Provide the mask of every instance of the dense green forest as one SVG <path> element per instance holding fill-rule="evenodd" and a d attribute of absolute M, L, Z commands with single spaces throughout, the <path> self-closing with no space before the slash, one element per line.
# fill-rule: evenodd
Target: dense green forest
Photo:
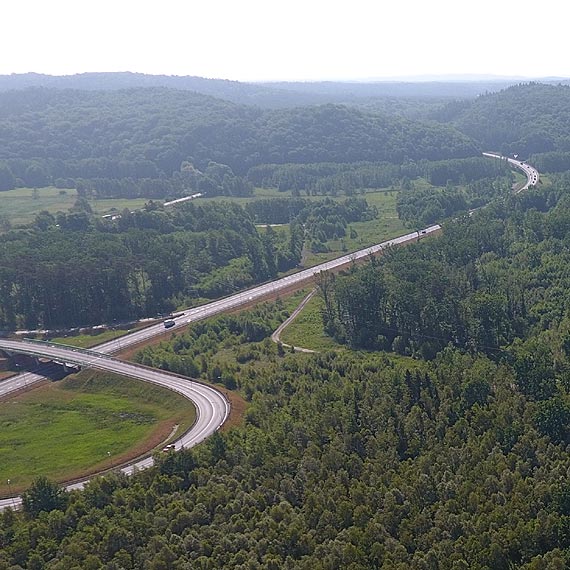
<path fill-rule="evenodd" d="M 291 354 L 268 340 L 271 332 L 286 315 L 282 302 L 196 324 L 172 340 L 141 351 L 139 361 L 220 382 L 239 390 L 249 402 L 243 426 L 215 435 L 198 448 L 157 458 L 158 465 L 129 479 L 113 475 L 92 481 L 83 493 L 63 494 L 47 481 L 39 480 L 25 496 L 25 513 L 4 512 L 0 517 L 0 568 L 215 569 L 430 569 L 565 569 L 570 563 L 570 489 L 568 485 L 570 429 L 570 368 L 567 266 L 570 211 L 567 191 L 569 180 L 561 178 L 560 185 L 500 201 L 475 215 L 447 224 L 443 236 L 401 249 L 334 279 L 322 277 L 319 282 L 326 302 L 325 321 L 330 328 L 331 315 L 349 343 L 374 340 L 375 348 L 395 334 L 392 348 L 404 356 L 378 351 L 341 351 L 315 355 Z M 354 330 L 368 330 L 368 335 L 350 336 Z"/>
<path fill-rule="evenodd" d="M 156 466 L 128 478 L 113 473 L 91 481 L 83 492 L 65 493 L 47 479 L 38 479 L 23 497 L 24 512 L 0 512 L 0 570 L 169 570 L 234 568 L 245 570 L 365 570 L 557 570 L 570 567 L 570 194 L 569 86 L 524 84 L 471 99 L 456 93 L 454 101 L 406 101 L 397 112 L 387 112 L 390 101 L 377 99 L 378 88 L 335 89 L 358 106 L 331 104 L 293 107 L 291 101 L 320 102 L 334 91 L 334 85 L 244 86 L 235 82 L 179 81 L 175 91 L 158 82 L 139 87 L 138 77 L 117 75 L 113 91 L 91 90 L 101 77 L 76 77 L 71 89 L 34 88 L 0 92 L 0 190 L 48 185 L 78 188 L 78 201 L 69 212 L 41 212 L 31 226 L 4 232 L 0 241 L 0 329 L 55 328 L 132 319 L 167 312 L 241 289 L 296 267 L 304 251 L 324 252 L 327 240 L 345 238 L 354 222 L 375 220 L 378 211 L 365 200 L 366 188 L 397 190 L 398 216 L 414 229 L 447 217 L 441 236 L 389 251 L 339 275 L 322 274 L 315 280 L 323 300 L 323 329 L 345 348 L 321 354 L 294 354 L 269 338 L 291 310 L 283 300 L 195 324 L 134 356 L 136 361 L 235 389 L 248 402 L 241 425 L 217 433 L 195 449 L 156 456 Z M 501 163 L 479 157 L 482 149 L 531 156 L 538 169 L 552 173 L 540 187 L 512 196 L 513 174 Z M 292 193 L 245 203 L 193 202 L 166 210 L 158 201 L 201 191 L 209 195 L 250 196 L 254 186 L 267 186 Z M 152 197 L 142 211 L 125 210 L 114 220 L 92 216 L 86 197 Z M 255 224 L 289 224 L 287 228 L 256 228 Z M 461 213 L 484 204 L 490 204 L 468 216 Z M 266 107 L 243 105 L 258 100 Z M 428 84 L 423 95 L 438 90 Z"/>
<path fill-rule="evenodd" d="M 472 101 L 453 102 L 433 116 L 453 125 L 488 149 L 497 150 L 504 154 L 517 153 L 525 157 L 535 153 L 570 150 L 570 110 L 570 86 L 530 83 L 510 87 L 500 92 L 483 95 Z"/>
<path fill-rule="evenodd" d="M 363 199 L 352 197 L 338 203 L 329 199 L 302 202 L 302 207 L 285 221 L 292 224 L 287 232 L 275 232 L 271 228 L 256 230 L 254 222 L 272 223 L 270 213 L 280 210 L 283 204 L 280 199 L 260 202 L 248 212 L 239 205 L 227 203 L 187 203 L 168 211 L 150 203 L 146 209 L 134 212 L 125 211 L 115 220 L 97 218 L 82 210 L 54 215 L 44 211 L 37 215 L 33 227 L 7 232 L 0 243 L 0 329 L 29 328 L 61 328 L 82 325 L 119 322 L 169 312 L 179 307 L 190 305 L 201 299 L 215 298 L 276 276 L 278 272 L 287 271 L 299 263 L 304 242 L 317 251 L 327 250 L 324 241 L 345 237 L 349 223 L 374 219 L 378 212 Z"/>
<path fill-rule="evenodd" d="M 448 218 L 453 215 L 481 207 L 496 198 L 508 196 L 512 191 L 512 175 L 506 174 L 502 177 L 481 179 L 467 184 L 455 185 L 450 181 L 442 188 L 427 187 L 418 186 L 412 181 L 404 178 L 401 182 L 401 188 L 397 198 L 397 211 L 400 218 L 412 227 L 419 228 Z"/>
<path fill-rule="evenodd" d="M 421 122 L 335 105 L 328 105 L 278 110 L 266 110 L 234 104 L 195 93 L 157 88 L 107 92 L 37 89 L 0 92 L 0 188 L 6 189 L 17 183 L 35 187 L 53 183 L 62 187 L 94 180 L 146 181 L 147 185 L 158 184 L 174 177 L 172 194 L 181 193 L 179 178 L 193 169 L 203 173 L 211 162 L 226 166 L 230 175 L 244 176 L 250 167 L 268 163 L 291 163 L 382 161 L 397 162 L 424 159 L 436 160 L 472 156 L 479 152 L 479 147 L 452 127 L 431 122 Z M 225 193 L 214 188 L 202 188 L 212 193 Z M 188 181 L 188 190 L 197 189 Z"/>
<path fill-rule="evenodd" d="M 187 205 L 172 211 L 125 211 L 118 220 L 110 221 L 93 218 L 83 211 L 53 216 L 45 212 L 37 216 L 34 228 L 7 233 L 0 245 L 0 328 L 53 328 L 101 322 L 122 321 L 171 311 L 183 301 L 190 302 L 192 297 L 216 296 L 275 275 L 274 257 L 279 254 L 270 247 L 296 247 L 291 244 L 268 243 L 256 230 L 250 218 L 240 206 L 226 204 Z M 295 264 L 295 254 L 290 251 L 285 254 Z"/>
<path fill-rule="evenodd" d="M 464 176 L 467 182 L 482 175 L 483 167 L 473 161 L 481 150 L 495 149 L 505 153 L 532 154 L 544 170 L 563 171 L 566 155 L 570 146 L 567 111 L 570 86 L 538 84 L 519 85 L 472 99 L 458 99 L 433 112 L 426 113 L 422 122 L 370 108 L 328 104 L 270 110 L 230 102 L 193 92 L 155 87 L 105 91 L 34 88 L 0 93 L 0 191 L 23 185 L 37 187 L 52 184 L 61 187 L 78 187 L 101 197 L 127 197 L 172 198 L 198 191 L 214 195 L 248 195 L 252 185 L 266 184 L 283 189 L 321 194 L 350 193 L 362 187 L 380 187 L 403 177 L 426 176 L 440 185 Z M 447 177 L 439 165 L 429 166 L 429 162 L 470 158 Z"/>
<path fill-rule="evenodd" d="M 285 190 L 323 194 L 351 193 L 364 187 L 376 188 L 406 177 L 424 176 L 440 185 L 463 178 L 467 182 L 489 175 L 490 165 L 483 167 L 476 157 L 483 149 L 534 156 L 544 170 L 562 171 L 570 147 L 567 115 L 570 87 L 534 83 L 519 85 L 472 99 L 458 99 L 413 120 L 373 105 L 356 107 L 332 104 L 266 109 L 231 102 L 195 92 L 154 87 L 107 91 L 35 88 L 0 92 L 0 191 L 19 186 L 40 187 L 51 183 L 61 188 L 76 187 L 100 197 L 174 198 L 194 192 L 239 196 L 250 194 L 252 185 L 266 184 Z M 438 160 L 452 162 L 442 167 Z"/>

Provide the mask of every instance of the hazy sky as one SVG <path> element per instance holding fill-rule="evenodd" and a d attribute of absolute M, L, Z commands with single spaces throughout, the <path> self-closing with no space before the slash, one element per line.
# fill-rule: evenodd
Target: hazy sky
<path fill-rule="evenodd" d="M 567 38 L 570 7 L 564 0 L 519 1 L 503 0 L 355 0 L 348 1 L 324 0 L 1 0 L 0 74 L 34 72 L 58 75 L 97 71 L 126 71 L 174 75 L 191 75 L 242 80 L 279 80 L 360 79 L 435 74 L 491 74 L 525 76 L 570 76 Z"/>

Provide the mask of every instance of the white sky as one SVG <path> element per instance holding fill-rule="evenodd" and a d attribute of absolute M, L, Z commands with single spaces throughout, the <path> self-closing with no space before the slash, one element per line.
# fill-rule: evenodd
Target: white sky
<path fill-rule="evenodd" d="M 570 62 L 568 40 L 570 4 L 563 0 L 389 0 L 99 0 L 0 0 L 2 31 L 0 35 L 0 74 L 34 72 L 58 75 L 98 71 L 130 71 L 154 74 L 191 75 L 248 81 L 272 80 L 362 79 L 441 74 L 492 74 L 514 76 L 570 76 Z"/>

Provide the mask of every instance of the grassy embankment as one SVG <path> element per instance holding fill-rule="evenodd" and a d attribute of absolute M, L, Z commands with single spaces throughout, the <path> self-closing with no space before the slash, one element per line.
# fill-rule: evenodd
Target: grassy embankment
<path fill-rule="evenodd" d="M 71 334 L 64 336 L 45 339 L 58 343 L 70 346 L 74 346 L 82 348 L 91 348 L 106 342 L 126 335 L 152 324 L 157 321 L 145 321 L 138 323 L 139 322 L 132 323 L 131 328 L 123 328 L 93 329 L 89 332 L 84 332 L 80 334 Z"/>
<path fill-rule="evenodd" d="M 57 481 L 72 480 L 122 463 L 161 445 L 171 434 L 175 425 L 179 425 L 176 435 L 185 432 L 195 421 L 195 409 L 192 403 L 178 394 L 151 384 L 93 371 L 85 371 L 59 382 L 46 384 L 33 391 L 7 398 L 0 402 L 0 494 L 24 490 L 37 475 L 45 475 Z M 7 487 L 8 478 L 12 486 Z"/>
<path fill-rule="evenodd" d="M 115 330 L 109 329 L 98 332 L 94 332 L 91 334 L 80 334 L 73 336 L 54 337 L 50 339 L 50 341 L 70 346 L 80 347 L 81 348 L 90 348 L 95 346 L 125 335 L 132 331 L 122 330 Z"/>

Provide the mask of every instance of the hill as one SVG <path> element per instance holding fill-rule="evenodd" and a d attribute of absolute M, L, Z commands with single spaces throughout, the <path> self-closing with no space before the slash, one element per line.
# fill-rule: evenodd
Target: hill
<path fill-rule="evenodd" d="M 352 162 L 366 160 L 397 162 L 406 160 L 459 158 L 478 154 L 479 147 L 451 126 L 410 120 L 344 106 L 330 105 L 268 110 L 239 105 L 197 93 L 163 88 L 143 88 L 113 91 L 87 91 L 32 88 L 0 93 L 0 162 L 27 185 L 36 186 L 54 179 L 143 178 L 171 177 L 185 161 L 204 169 L 210 161 L 227 165 L 237 174 L 245 174 L 250 167 L 266 163 Z M 32 179 L 26 174 L 30 167 L 41 173 Z"/>
<path fill-rule="evenodd" d="M 468 136 L 478 141 L 483 147 L 498 150 L 504 153 L 516 153 L 526 156 L 535 153 L 570 150 L 570 85 L 552 85 L 537 83 L 528 83 L 513 86 L 499 92 L 483 95 L 472 101 L 457 102 L 451 103 L 433 117 L 449 123 Z"/>
<path fill-rule="evenodd" d="M 163 87 L 181 90 L 188 90 L 228 100 L 237 103 L 272 108 L 331 103 L 358 104 L 375 99 L 398 99 L 447 100 L 451 98 L 473 98 L 483 93 L 500 90 L 514 83 L 516 79 L 504 78 L 474 78 L 470 80 L 458 80 L 448 78 L 417 81 L 411 80 L 380 80 L 345 82 L 339 81 L 295 82 L 268 82 L 256 83 L 188 76 L 151 75 L 127 72 L 101 72 L 97 73 L 85 73 L 66 76 L 55 76 L 33 73 L 0 75 L 0 91 L 25 89 L 31 87 L 44 87 L 62 89 L 95 90 L 117 90 L 134 88 Z"/>

